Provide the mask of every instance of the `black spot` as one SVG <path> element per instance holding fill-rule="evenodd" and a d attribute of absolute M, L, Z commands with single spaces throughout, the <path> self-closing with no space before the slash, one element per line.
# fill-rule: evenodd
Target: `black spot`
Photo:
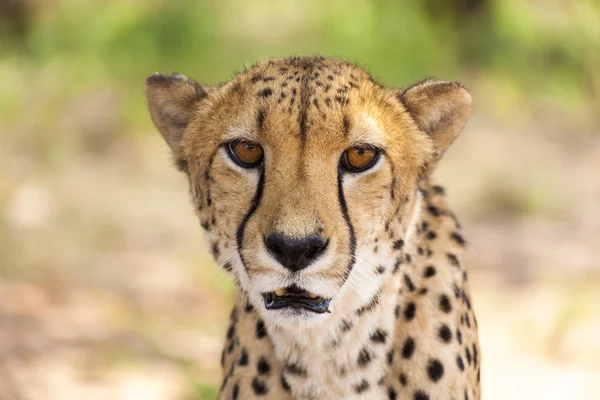
<path fill-rule="evenodd" d="M 450 300 L 447 295 L 443 294 L 441 294 L 439 300 L 439 305 L 441 310 L 446 313 L 450 313 L 452 309 L 452 307 L 450 301 Z"/>
<path fill-rule="evenodd" d="M 232 323 L 229 328 L 226 335 L 227 339 L 231 340 L 232 339 L 234 334 L 235 334 L 235 327 Z"/>
<path fill-rule="evenodd" d="M 235 341 L 231 341 L 228 346 L 227 348 L 227 352 L 230 354 L 232 353 L 235 346 Z"/>
<path fill-rule="evenodd" d="M 428 212 L 434 216 L 436 216 L 436 217 L 441 215 L 441 211 L 436 206 L 430 205 L 427 208 Z"/>
<path fill-rule="evenodd" d="M 265 98 L 271 96 L 272 94 L 273 93 L 271 88 L 266 88 L 261 90 L 256 94 L 258 95 Z"/>
<path fill-rule="evenodd" d="M 260 74 L 256 74 L 251 77 L 251 82 L 254 83 L 255 83 L 262 79 L 262 75 Z"/>
<path fill-rule="evenodd" d="M 410 303 L 409 302 L 404 310 L 404 316 L 405 320 L 409 321 L 413 319 L 415 315 L 416 309 L 415 303 L 411 302 Z"/>
<path fill-rule="evenodd" d="M 466 389 L 464 392 L 464 398 L 465 400 L 469 400 L 468 394 Z"/>
<path fill-rule="evenodd" d="M 399 271 L 400 266 L 403 262 L 404 261 L 400 258 L 398 258 L 395 263 L 394 266 L 392 273 L 394 274 Z"/>
<path fill-rule="evenodd" d="M 408 359 L 413 355 L 415 348 L 415 344 L 414 340 L 410 337 L 408 337 L 404 342 L 403 346 L 402 347 L 401 354 L 404 359 Z"/>
<path fill-rule="evenodd" d="M 256 328 L 256 335 L 258 339 L 261 339 L 268 335 L 267 334 L 267 333 L 265 325 L 261 318 L 257 321 Z"/>
<path fill-rule="evenodd" d="M 372 360 L 372 354 L 367 348 L 363 348 L 359 353 L 357 360 L 357 362 L 360 367 L 364 367 L 369 364 Z"/>
<path fill-rule="evenodd" d="M 397 319 L 400 316 L 401 312 L 401 307 L 398 305 L 396 305 L 395 310 L 395 315 Z"/>
<path fill-rule="evenodd" d="M 394 353 L 395 353 L 393 348 L 389 350 L 386 355 L 388 365 L 392 365 L 394 357 Z"/>
<path fill-rule="evenodd" d="M 271 81 L 275 80 L 274 79 L 274 77 L 265 77 L 264 79 L 263 77 L 263 82 L 266 82 L 264 83 Z"/>
<path fill-rule="evenodd" d="M 428 293 L 428 289 L 424 287 L 424 288 L 419 289 L 418 294 L 420 295 L 424 295 Z"/>
<path fill-rule="evenodd" d="M 471 303 L 468 295 L 464 292 L 462 292 L 462 298 L 466 305 L 469 310 L 472 308 L 471 305 Z"/>
<path fill-rule="evenodd" d="M 232 399 L 234 400 L 238 398 L 239 394 L 239 384 L 236 382 L 233 387 L 232 394 Z"/>
<path fill-rule="evenodd" d="M 327 78 L 329 81 L 333 81 L 334 79 L 335 78 L 331 75 L 328 75 Z"/>
<path fill-rule="evenodd" d="M 345 97 L 340 96 L 336 96 L 335 95 L 334 100 L 341 105 L 344 105 L 348 104 L 348 99 Z"/>
<path fill-rule="evenodd" d="M 356 311 L 357 316 L 361 316 L 364 312 L 373 310 L 379 303 L 381 299 L 381 293 L 379 290 L 373 297 L 369 302 L 369 303 L 357 310 Z"/>
<path fill-rule="evenodd" d="M 460 370 L 460 371 L 464 371 L 465 368 L 462 357 L 459 355 L 458 357 L 457 355 L 456 361 L 457 365 Z"/>
<path fill-rule="evenodd" d="M 343 120 L 343 134 L 346 138 L 349 135 L 350 129 L 351 128 L 350 121 L 347 115 L 344 115 Z"/>
<path fill-rule="evenodd" d="M 353 327 L 353 323 L 350 321 L 343 319 L 342 318 L 341 328 L 342 332 L 347 332 Z"/>
<path fill-rule="evenodd" d="M 270 371 L 270 366 L 266 359 L 263 357 L 262 356 L 257 365 L 257 370 L 259 374 L 268 374 Z"/>
<path fill-rule="evenodd" d="M 296 363 L 292 363 L 294 364 L 286 364 L 285 368 L 286 372 L 287 372 L 294 375 L 304 376 L 308 375 L 306 369 Z"/>
<path fill-rule="evenodd" d="M 360 384 L 356 385 L 355 386 L 354 388 L 356 393 L 359 394 L 363 393 L 364 392 L 369 389 L 370 385 L 369 384 L 366 380 L 363 379 Z"/>
<path fill-rule="evenodd" d="M 469 365 L 470 365 L 472 360 L 470 351 L 468 347 L 464 348 L 466 349 L 466 358 Z"/>
<path fill-rule="evenodd" d="M 439 360 L 435 359 L 431 359 L 428 364 L 427 367 L 427 372 L 430 379 L 434 382 L 436 382 L 440 380 L 443 376 L 444 372 L 444 368 L 442 364 Z"/>
<path fill-rule="evenodd" d="M 242 348 L 240 357 L 238 363 L 239 366 L 244 366 L 248 365 L 248 354 L 246 349 L 244 348 Z"/>
<path fill-rule="evenodd" d="M 386 332 L 382 330 L 378 329 L 371 335 L 370 340 L 376 343 L 385 343 L 386 341 L 387 336 L 387 332 Z"/>
<path fill-rule="evenodd" d="M 424 279 L 425 278 L 429 278 L 435 275 L 436 274 L 436 270 L 434 266 L 430 265 L 426 267 L 423 274 Z"/>
<path fill-rule="evenodd" d="M 228 272 L 232 272 L 233 268 L 233 265 L 229 262 L 227 262 L 222 265 L 222 267 L 223 269 Z"/>
<path fill-rule="evenodd" d="M 474 365 L 477 366 L 478 358 L 478 351 L 475 343 L 473 343 L 473 357 Z"/>
<path fill-rule="evenodd" d="M 252 388 L 255 394 L 259 396 L 263 396 L 263 395 L 267 394 L 268 390 L 264 382 L 260 381 L 258 378 L 254 378 L 252 382 Z"/>
<path fill-rule="evenodd" d="M 404 280 L 405 284 L 409 291 L 411 291 L 411 292 L 415 290 L 415 287 L 412 281 L 408 275 L 404 274 Z"/>
<path fill-rule="evenodd" d="M 404 245 L 404 242 L 401 238 L 393 243 L 393 247 L 396 251 L 397 250 L 401 249 Z"/>
<path fill-rule="evenodd" d="M 451 232 L 450 238 L 459 244 L 459 245 L 464 246 L 466 242 L 465 241 L 463 237 L 458 233 L 457 232 L 453 232 L 452 234 Z"/>
<path fill-rule="evenodd" d="M 291 387 L 287 381 L 285 377 L 282 372 L 280 382 L 283 389 L 287 392 L 291 392 Z"/>
<path fill-rule="evenodd" d="M 215 258 L 219 258 L 220 254 L 219 248 L 217 243 L 213 243 L 211 248 L 211 252 L 214 257 Z"/>
<path fill-rule="evenodd" d="M 472 327 L 471 326 L 470 322 L 469 315 L 465 313 L 465 322 L 468 328 Z"/>
<path fill-rule="evenodd" d="M 462 344 L 462 334 L 460 330 L 458 328 L 457 330 L 456 335 L 458 343 L 461 344 Z"/>
<path fill-rule="evenodd" d="M 259 130 L 262 129 L 265 117 L 265 114 L 263 110 L 259 110 L 257 116 L 257 126 Z"/>
<path fill-rule="evenodd" d="M 455 266 L 459 266 L 460 264 L 458 259 L 456 255 L 452 253 L 446 253 L 446 256 L 451 265 Z"/>
<path fill-rule="evenodd" d="M 428 231 L 426 235 L 426 237 L 428 240 L 432 240 L 436 238 L 437 236 L 437 234 L 433 231 Z"/>
<path fill-rule="evenodd" d="M 176 168 L 180 171 L 188 173 L 188 164 L 187 160 L 180 158 L 179 158 L 175 160 Z"/>
<path fill-rule="evenodd" d="M 423 255 L 424 253 L 424 251 L 422 247 L 420 245 L 417 249 L 418 256 L 419 255 Z"/>
<path fill-rule="evenodd" d="M 406 386 L 408 382 L 408 380 L 406 374 L 402 373 L 400 373 L 399 376 L 399 381 L 402 386 Z"/>
<path fill-rule="evenodd" d="M 381 265 L 377 267 L 376 272 L 379 274 L 383 274 L 385 271 L 385 267 Z"/>
<path fill-rule="evenodd" d="M 449 327 L 445 324 L 442 324 L 438 331 L 438 334 L 440 338 L 443 342 L 448 343 L 451 341 L 452 337 L 452 333 Z"/>
<path fill-rule="evenodd" d="M 414 392 L 413 399 L 416 400 L 429 400 L 429 396 L 424 392 L 422 390 L 418 390 Z"/>
<path fill-rule="evenodd" d="M 452 287 L 453 291 L 454 294 L 456 299 L 458 299 L 462 296 L 462 292 L 460 288 L 454 283 Z"/>
<path fill-rule="evenodd" d="M 443 187 L 438 185 L 434 185 L 436 186 L 432 186 L 432 189 L 434 193 L 439 194 L 445 194 L 445 191 Z"/>
<path fill-rule="evenodd" d="M 254 311 L 254 307 L 253 306 L 249 301 L 249 299 L 247 299 L 245 309 L 245 311 L 249 313 L 253 311 Z"/>

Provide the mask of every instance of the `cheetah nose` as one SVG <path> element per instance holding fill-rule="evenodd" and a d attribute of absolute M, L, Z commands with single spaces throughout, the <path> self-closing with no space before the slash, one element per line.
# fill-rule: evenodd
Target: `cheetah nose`
<path fill-rule="evenodd" d="M 307 267 L 321 255 L 328 245 L 328 240 L 319 235 L 315 234 L 300 238 L 294 238 L 278 233 L 274 233 L 265 238 L 265 244 L 270 254 L 283 266 L 293 272 L 299 271 Z"/>

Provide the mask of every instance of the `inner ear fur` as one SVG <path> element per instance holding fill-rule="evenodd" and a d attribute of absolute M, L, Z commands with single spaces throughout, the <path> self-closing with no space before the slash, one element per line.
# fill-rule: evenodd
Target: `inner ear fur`
<path fill-rule="evenodd" d="M 185 129 L 193 118 L 199 102 L 207 95 L 207 89 L 203 87 L 191 79 L 176 73 L 168 75 L 158 73 L 146 78 L 145 93 L 149 110 L 152 120 L 172 151 L 177 163 L 184 162 L 180 145 Z"/>
<path fill-rule="evenodd" d="M 431 137 L 435 151 L 434 162 L 438 161 L 445 151 L 456 138 L 465 126 L 471 111 L 471 95 L 465 87 L 457 82 L 441 81 L 430 79 L 418 83 L 410 87 L 400 94 L 399 98 L 420 128 Z"/>

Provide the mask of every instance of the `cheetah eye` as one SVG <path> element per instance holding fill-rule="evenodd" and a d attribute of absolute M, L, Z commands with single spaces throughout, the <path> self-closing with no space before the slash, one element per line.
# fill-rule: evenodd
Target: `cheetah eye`
<path fill-rule="evenodd" d="M 261 146 L 255 143 L 242 140 L 238 140 L 227 143 L 227 148 L 230 156 L 234 162 L 245 168 L 253 168 L 259 165 L 263 159 L 263 150 Z"/>
<path fill-rule="evenodd" d="M 380 150 L 369 147 L 352 147 L 344 152 L 341 159 L 342 164 L 349 172 L 362 172 L 374 166 L 380 155 Z"/>

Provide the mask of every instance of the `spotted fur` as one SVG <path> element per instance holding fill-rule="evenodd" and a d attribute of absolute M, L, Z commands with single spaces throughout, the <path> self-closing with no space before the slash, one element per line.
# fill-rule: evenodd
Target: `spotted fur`
<path fill-rule="evenodd" d="M 225 84 L 214 87 L 202 86 L 181 75 L 153 75 L 147 79 L 146 90 L 151 117 L 171 148 L 178 168 L 186 173 L 194 205 L 214 257 L 236 281 L 237 292 L 221 360 L 224 374 L 219 399 L 480 399 L 481 354 L 463 259 L 467 244 L 444 197 L 444 190 L 431 182 L 430 175 L 440 157 L 464 127 L 470 111 L 470 94 L 459 83 L 425 80 L 405 90 L 384 87 L 363 70 L 351 64 L 319 57 L 269 60 L 249 68 Z M 293 273 L 285 269 L 265 250 L 264 236 L 279 231 L 293 238 L 317 233 L 329 239 L 328 250 L 306 269 Z M 289 310 L 266 310 L 261 294 L 294 284 L 330 300 L 329 313 L 319 314 Z M 371 170 L 350 174 L 340 166 L 340 156 L 348 147 L 367 144 L 381 149 L 382 155 Z M 264 162 L 250 171 L 237 166 L 227 154 L 226 142 L 236 139 L 250 140 L 264 147 Z"/>

